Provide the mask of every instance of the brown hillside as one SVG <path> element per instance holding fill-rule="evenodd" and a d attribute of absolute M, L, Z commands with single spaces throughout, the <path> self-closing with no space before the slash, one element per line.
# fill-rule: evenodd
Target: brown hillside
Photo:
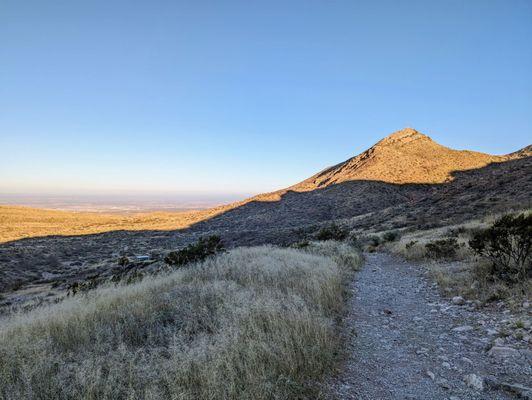
<path fill-rule="evenodd" d="M 389 135 L 362 153 L 343 162 L 318 173 L 309 178 L 286 189 L 259 195 L 245 201 L 234 204 L 242 205 L 251 200 L 264 201 L 275 201 L 288 191 L 304 192 L 323 188 L 332 185 L 352 181 L 376 181 L 395 184 L 433 184 L 447 182 L 452 180 L 452 173 L 456 171 L 462 171 L 480 168 L 494 162 L 501 162 L 513 158 L 519 158 L 530 155 L 530 149 L 526 148 L 506 156 L 499 156 L 465 150 L 454 150 L 441 145 L 435 142 L 428 136 L 423 134 L 412 128 L 405 128 Z"/>
<path fill-rule="evenodd" d="M 398 184 L 409 184 L 442 183 L 452 179 L 451 172 L 485 167 L 488 163 L 504 161 L 508 157 L 491 155 L 470 151 L 460 151 L 447 148 L 435 142 L 429 137 L 411 128 L 407 128 L 393 133 L 362 153 L 346 161 L 317 174 L 306 180 L 292 187 L 293 190 L 312 190 L 333 184 L 356 180 L 367 180 Z"/>

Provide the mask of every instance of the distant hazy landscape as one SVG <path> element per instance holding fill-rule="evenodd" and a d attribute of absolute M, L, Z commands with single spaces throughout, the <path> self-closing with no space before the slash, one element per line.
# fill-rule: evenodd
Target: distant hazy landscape
<path fill-rule="evenodd" d="M 168 212 L 190 210 L 199 210 L 209 208 L 228 203 L 247 197 L 249 193 L 226 195 L 205 195 L 199 194 L 181 195 L 144 195 L 140 194 L 134 195 L 129 194 L 109 195 L 68 195 L 26 194 L 10 194 L 0 193 L 0 205 L 16 205 L 55 210 L 106 213 L 133 213 L 157 211 L 164 211 Z"/>

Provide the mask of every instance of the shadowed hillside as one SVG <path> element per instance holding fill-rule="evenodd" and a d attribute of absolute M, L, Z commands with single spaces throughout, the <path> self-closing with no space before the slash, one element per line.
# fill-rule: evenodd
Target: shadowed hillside
<path fill-rule="evenodd" d="M 127 255 L 150 254 L 159 259 L 167 252 L 195 241 L 198 237 L 214 234 L 220 235 L 227 247 L 268 243 L 286 245 L 315 233 L 319 226 L 335 220 L 354 230 L 377 230 L 414 227 L 422 229 L 515 208 L 530 207 L 532 191 L 532 159 L 529 147 L 506 156 L 492 156 L 476 152 L 451 150 L 439 145 L 426 136 L 409 128 L 391 135 L 360 155 L 326 170 L 288 189 L 251 198 L 241 202 L 209 210 L 190 213 L 149 214 L 93 223 L 82 218 L 83 224 L 76 224 L 76 218 L 69 217 L 61 223 L 40 230 L 39 234 L 68 234 L 72 236 L 35 237 L 0 244 L 0 292 L 15 288 L 25 296 L 46 287 L 64 288 L 69 282 L 121 268 L 117 263 L 119 256 Z M 3 215 L 2 236 L 16 237 L 21 222 L 13 224 Z M 39 218 L 39 211 L 31 210 L 32 224 L 44 224 L 51 212 L 43 212 L 43 218 Z M 83 236 L 79 233 L 110 232 Z"/>

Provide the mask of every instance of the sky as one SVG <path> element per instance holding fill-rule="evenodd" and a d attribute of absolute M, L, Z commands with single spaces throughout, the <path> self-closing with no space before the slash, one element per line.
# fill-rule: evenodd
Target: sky
<path fill-rule="evenodd" d="M 532 2 L 527 0 L 362 1 L 344 0 L 238 1 L 26 0 L 3 0 L 0 4 L 0 193 L 127 193 L 252 194 L 285 187 L 363 151 L 388 134 L 410 125 L 446 146 L 504 155 L 532 143 Z"/>

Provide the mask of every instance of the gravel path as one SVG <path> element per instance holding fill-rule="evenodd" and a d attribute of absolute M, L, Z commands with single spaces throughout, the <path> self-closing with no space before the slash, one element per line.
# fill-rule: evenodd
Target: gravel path
<path fill-rule="evenodd" d="M 349 357 L 346 361 L 342 373 L 331 382 L 332 396 L 342 399 L 449 399 L 453 400 L 474 399 L 515 399 L 518 395 L 496 387 L 499 383 L 528 384 L 532 381 L 530 350 L 525 348 L 496 356 L 487 352 L 496 336 L 490 336 L 490 323 L 494 316 L 485 314 L 468 305 L 456 305 L 442 298 L 433 284 L 428 279 L 424 270 L 387 254 L 376 253 L 368 255 L 366 265 L 357 275 L 350 289 L 355 293 L 351 299 L 346 331 L 350 332 L 347 342 Z M 477 378 L 470 377 L 470 383 L 466 384 L 465 377 L 473 373 Z M 528 398 L 526 392 L 522 391 L 521 398 Z"/>

